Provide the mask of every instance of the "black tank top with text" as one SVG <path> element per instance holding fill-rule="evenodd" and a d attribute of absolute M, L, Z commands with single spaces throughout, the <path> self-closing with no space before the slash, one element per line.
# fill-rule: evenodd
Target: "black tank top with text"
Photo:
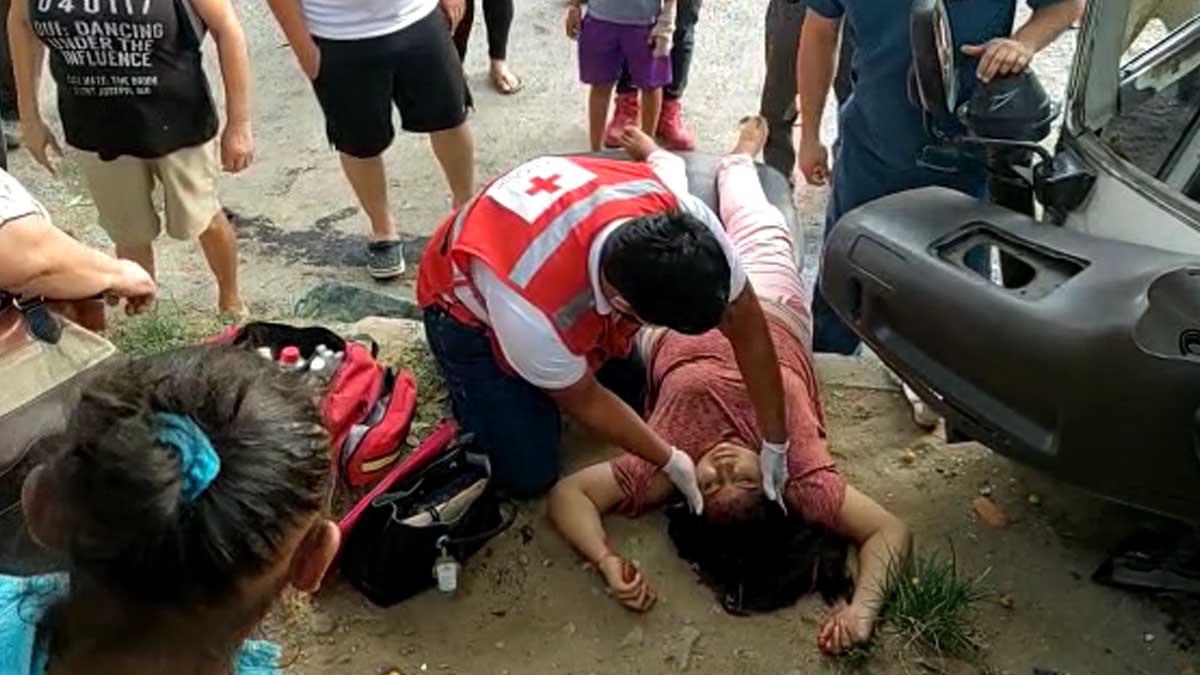
<path fill-rule="evenodd" d="M 159 158 L 179 149 L 202 144 L 215 136 L 218 127 L 217 114 L 202 65 L 201 29 L 183 0 L 28 0 L 32 29 L 49 48 L 51 71 L 58 87 L 58 103 L 67 142 L 78 149 L 95 152 L 107 161 L 124 154 L 147 159 Z"/>

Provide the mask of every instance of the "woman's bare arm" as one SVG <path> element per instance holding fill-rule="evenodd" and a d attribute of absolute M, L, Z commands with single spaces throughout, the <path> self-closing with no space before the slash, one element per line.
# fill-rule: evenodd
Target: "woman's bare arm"
<path fill-rule="evenodd" d="M 549 494 L 549 517 L 564 538 L 585 558 L 597 567 L 617 600 L 631 610 L 646 611 L 655 603 L 656 595 L 639 570 L 612 550 L 601 518 L 615 508 L 625 497 L 608 461 L 588 467 L 561 480 Z M 656 503 L 664 500 L 674 492 L 674 487 L 662 473 L 656 473 L 652 478 L 646 495 L 648 502 Z"/>
<path fill-rule="evenodd" d="M 826 653 L 841 653 L 869 639 L 886 597 L 889 575 L 907 560 L 911 550 L 912 536 L 906 524 L 869 497 L 848 484 L 835 531 L 859 545 L 858 570 L 854 595 L 848 606 L 837 609 L 820 630 L 817 641 Z"/>

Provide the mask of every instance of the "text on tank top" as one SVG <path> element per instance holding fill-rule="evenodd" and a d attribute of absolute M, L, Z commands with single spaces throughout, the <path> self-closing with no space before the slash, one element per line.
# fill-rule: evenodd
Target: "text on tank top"
<path fill-rule="evenodd" d="M 97 153 L 106 160 L 125 155 L 146 158 L 161 157 L 182 148 L 198 145 L 214 137 L 218 126 L 216 112 L 202 64 L 199 35 L 185 0 L 28 0 L 32 29 L 50 50 L 51 71 L 58 86 L 59 107 L 67 142 L 77 148 Z"/>

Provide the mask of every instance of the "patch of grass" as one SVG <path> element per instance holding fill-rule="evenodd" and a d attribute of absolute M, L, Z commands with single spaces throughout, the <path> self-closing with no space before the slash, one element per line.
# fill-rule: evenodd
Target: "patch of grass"
<path fill-rule="evenodd" d="M 154 310 L 142 316 L 126 318 L 113 325 L 108 334 L 109 339 L 125 354 L 137 357 L 155 354 L 183 346 L 200 342 L 218 333 L 222 326 L 216 317 L 200 313 L 189 315 L 175 305 L 160 301 Z"/>
<path fill-rule="evenodd" d="M 975 577 L 961 575 L 953 551 L 947 557 L 936 552 L 912 557 L 908 562 L 889 571 L 889 590 L 880 617 L 891 626 L 907 644 L 925 649 L 937 656 L 968 657 L 978 650 L 978 644 L 974 638 L 973 616 L 976 605 L 989 599 L 991 594 L 984 587 L 983 581 L 990 569 Z"/>

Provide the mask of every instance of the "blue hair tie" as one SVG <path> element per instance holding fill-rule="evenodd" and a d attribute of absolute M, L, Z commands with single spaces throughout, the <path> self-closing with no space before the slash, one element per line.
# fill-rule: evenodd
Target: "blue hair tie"
<path fill-rule="evenodd" d="M 192 502 L 202 494 L 211 484 L 220 471 L 220 460 L 207 434 L 191 417 L 173 413 L 159 413 L 154 416 L 158 426 L 156 437 L 159 442 L 175 449 L 179 453 L 181 469 L 181 496 L 185 502 Z"/>

